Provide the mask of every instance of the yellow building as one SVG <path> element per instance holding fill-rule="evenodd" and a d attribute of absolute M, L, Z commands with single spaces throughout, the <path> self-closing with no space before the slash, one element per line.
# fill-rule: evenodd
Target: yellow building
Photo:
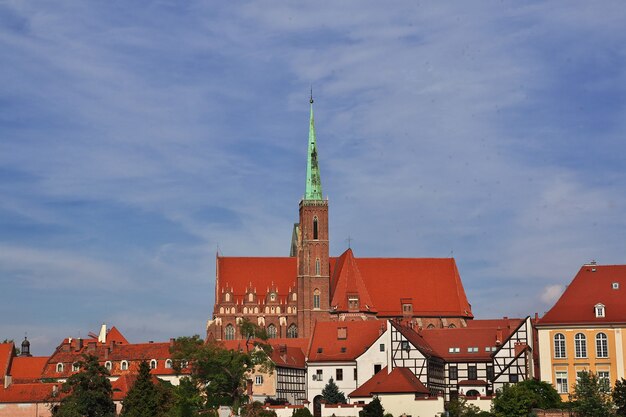
<path fill-rule="evenodd" d="M 578 372 L 590 370 L 612 387 L 617 379 L 625 377 L 626 350 L 626 265 L 611 265 L 604 266 L 591 263 L 583 266 L 557 302 L 536 325 L 538 335 L 540 376 L 542 380 L 553 384 L 565 401 L 572 392 Z"/>

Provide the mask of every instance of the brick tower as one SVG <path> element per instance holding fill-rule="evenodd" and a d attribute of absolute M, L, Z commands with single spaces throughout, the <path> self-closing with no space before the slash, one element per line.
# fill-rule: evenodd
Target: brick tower
<path fill-rule="evenodd" d="M 310 123 L 307 162 L 306 187 L 305 194 L 299 205 L 299 220 L 297 238 L 298 291 L 297 302 L 298 309 L 297 313 L 298 321 L 299 337 L 310 337 L 316 321 L 326 321 L 330 319 L 329 310 L 330 295 L 329 260 L 328 205 L 328 200 L 323 199 L 315 133 L 313 110 L 313 99 L 311 95 Z"/>

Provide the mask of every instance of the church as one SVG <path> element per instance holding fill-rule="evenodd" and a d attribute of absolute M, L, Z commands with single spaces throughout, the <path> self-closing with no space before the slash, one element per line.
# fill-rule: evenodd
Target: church
<path fill-rule="evenodd" d="M 330 256 L 329 249 L 328 199 L 323 198 L 313 111 L 313 100 L 311 96 L 305 193 L 299 204 L 299 221 L 294 226 L 289 257 L 226 257 L 217 255 L 216 265 L 215 303 L 212 317 L 207 324 L 207 340 L 233 340 L 242 338 L 237 325 L 245 318 L 266 329 L 270 338 L 310 338 L 317 321 L 400 320 L 414 328 L 464 328 L 473 317 L 454 258 L 357 258 L 350 248 L 337 257 Z"/>

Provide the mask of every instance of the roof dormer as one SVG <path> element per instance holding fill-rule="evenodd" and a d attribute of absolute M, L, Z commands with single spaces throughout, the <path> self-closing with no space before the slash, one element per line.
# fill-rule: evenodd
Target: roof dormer
<path fill-rule="evenodd" d="M 604 318 L 605 316 L 605 305 L 601 303 L 597 303 L 594 307 L 595 315 L 596 318 Z"/>

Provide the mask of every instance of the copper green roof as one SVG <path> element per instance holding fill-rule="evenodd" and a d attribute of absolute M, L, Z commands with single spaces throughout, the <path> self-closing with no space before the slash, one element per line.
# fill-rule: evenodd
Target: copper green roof
<path fill-rule="evenodd" d="M 313 106 L 313 100 L 311 97 L 310 102 L 311 106 L 310 111 L 310 123 L 309 134 L 308 149 L 307 166 L 306 187 L 304 199 L 307 200 L 322 200 L 322 193 L 320 172 L 318 162 L 318 158 L 314 123 Z"/>

